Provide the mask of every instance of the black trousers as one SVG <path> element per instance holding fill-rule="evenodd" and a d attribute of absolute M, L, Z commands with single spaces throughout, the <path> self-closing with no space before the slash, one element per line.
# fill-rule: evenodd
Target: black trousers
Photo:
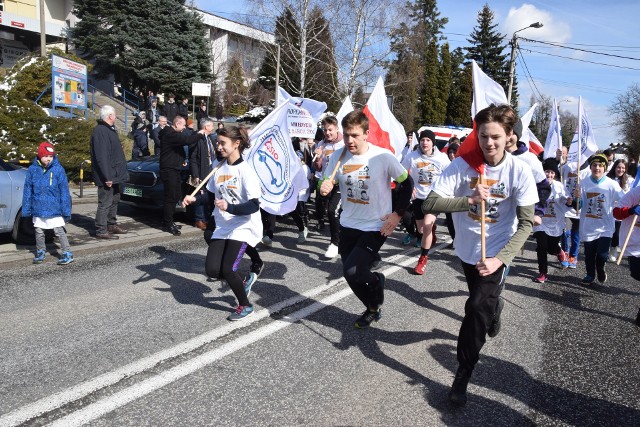
<path fill-rule="evenodd" d="M 550 236 L 542 231 L 536 231 L 534 234 L 537 244 L 536 249 L 539 272 L 546 275 L 548 272 L 548 264 L 547 255 L 557 255 L 562 250 L 560 246 L 560 236 Z"/>
<path fill-rule="evenodd" d="M 176 169 L 165 168 L 160 170 L 160 178 L 162 179 L 164 186 L 163 209 L 163 221 L 164 225 L 170 225 L 174 220 L 174 216 L 176 205 L 182 197 L 180 171 Z"/>
<path fill-rule="evenodd" d="M 475 266 L 462 262 L 463 268 L 469 291 L 469 297 L 465 304 L 465 313 L 459 333 L 457 347 L 457 359 L 461 368 L 468 369 L 470 373 L 479 359 L 479 354 L 486 340 L 486 334 L 493 320 L 505 276 L 505 265 L 502 266 L 492 274 L 488 276 L 480 276 Z"/>
<path fill-rule="evenodd" d="M 316 218 L 318 222 L 323 221 L 325 215 L 326 215 L 330 226 L 331 243 L 335 245 L 339 245 L 340 237 L 339 211 L 341 196 L 339 189 L 339 186 L 336 185 L 331 192 L 326 196 L 322 196 L 317 193 L 316 202 Z"/>
<path fill-rule="evenodd" d="M 208 277 L 224 279 L 228 283 L 240 305 L 246 306 L 250 305 L 248 298 L 244 290 L 244 282 L 242 277 L 237 270 L 248 245 L 243 242 L 232 240 L 212 239 L 207 252 L 205 264 L 205 270 Z"/>
<path fill-rule="evenodd" d="M 364 231 L 340 226 L 340 235 L 339 252 L 343 265 L 343 274 L 347 282 L 354 293 L 361 301 L 367 309 L 374 310 L 378 310 L 380 303 L 375 291 L 378 280 L 375 274 L 371 271 L 371 265 L 380 249 L 387 238 L 378 231 Z"/>

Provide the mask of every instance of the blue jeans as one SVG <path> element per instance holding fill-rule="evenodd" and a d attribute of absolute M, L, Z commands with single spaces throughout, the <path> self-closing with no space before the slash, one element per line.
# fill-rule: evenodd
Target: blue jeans
<path fill-rule="evenodd" d="M 604 268 L 609 256 L 609 250 L 611 242 L 611 237 L 601 237 L 589 242 L 584 242 L 585 264 L 587 275 L 592 277 L 596 277 L 596 269 L 599 277 L 604 276 Z"/>
<path fill-rule="evenodd" d="M 569 218 L 571 222 L 571 229 L 565 231 L 562 236 L 561 243 L 562 250 L 569 253 L 569 256 L 577 258 L 578 256 L 580 243 L 579 226 L 579 219 Z M 569 238 L 571 243 L 569 248 Z"/>

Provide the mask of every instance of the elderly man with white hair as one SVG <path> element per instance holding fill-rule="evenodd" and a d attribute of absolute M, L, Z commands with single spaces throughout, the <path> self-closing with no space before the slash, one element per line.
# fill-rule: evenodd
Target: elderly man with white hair
<path fill-rule="evenodd" d="M 128 232 L 117 225 L 117 211 L 122 185 L 128 181 L 128 174 L 126 158 L 117 133 L 114 126 L 116 119 L 115 109 L 109 105 L 104 105 L 100 111 L 100 119 L 97 120 L 97 124 L 92 133 L 90 144 L 90 150 L 94 182 L 98 188 L 98 206 L 95 221 L 96 233 L 95 237 L 99 239 L 118 239 L 117 234 L 124 234 Z"/>

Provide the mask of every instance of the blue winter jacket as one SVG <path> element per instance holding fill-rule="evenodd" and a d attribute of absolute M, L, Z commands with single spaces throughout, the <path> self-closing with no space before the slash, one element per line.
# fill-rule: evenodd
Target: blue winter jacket
<path fill-rule="evenodd" d="M 24 186 L 22 212 L 22 217 L 27 217 L 31 216 L 43 218 L 51 218 L 61 216 L 68 221 L 71 216 L 72 204 L 69 190 L 67 177 L 64 168 L 60 163 L 56 154 L 50 164 L 45 168 L 36 157 L 28 169 Z"/>

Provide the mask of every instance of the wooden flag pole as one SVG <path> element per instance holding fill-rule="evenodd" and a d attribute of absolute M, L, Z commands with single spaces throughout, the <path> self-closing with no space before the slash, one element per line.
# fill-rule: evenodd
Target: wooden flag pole
<path fill-rule="evenodd" d="M 627 235 L 625 241 L 618 259 L 616 263 L 618 265 L 620 265 L 622 259 L 627 246 L 637 221 L 638 217 L 638 215 L 634 215 L 634 217 L 632 221 L 631 226 Z"/>
<path fill-rule="evenodd" d="M 226 161 L 226 159 L 224 159 L 224 160 L 218 163 L 205 178 L 205 179 L 200 182 L 195 189 L 190 195 L 191 197 L 195 197 L 198 192 L 208 181 L 215 173 Z"/>
<path fill-rule="evenodd" d="M 485 200 L 483 199 L 480 206 L 481 214 L 481 259 L 483 263 L 486 259 L 486 235 L 485 231 L 486 227 L 485 206 Z M 485 178 L 484 174 L 480 174 L 478 184 L 485 184 Z"/>
<path fill-rule="evenodd" d="M 333 170 L 331 175 L 329 178 L 330 182 L 333 183 L 334 179 L 347 151 L 347 146 L 343 147 L 343 151 Z M 326 196 L 328 193 L 327 194 L 323 194 L 321 193 L 322 196 Z"/>

